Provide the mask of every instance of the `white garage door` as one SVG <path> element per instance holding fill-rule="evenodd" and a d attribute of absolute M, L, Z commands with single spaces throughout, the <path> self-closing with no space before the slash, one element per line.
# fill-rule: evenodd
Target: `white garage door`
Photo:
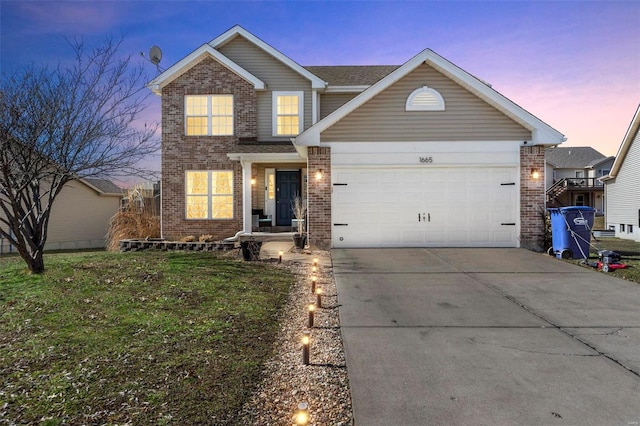
<path fill-rule="evenodd" d="M 517 247 L 517 167 L 503 167 L 399 168 L 333 168 L 332 219 L 332 247 Z"/>

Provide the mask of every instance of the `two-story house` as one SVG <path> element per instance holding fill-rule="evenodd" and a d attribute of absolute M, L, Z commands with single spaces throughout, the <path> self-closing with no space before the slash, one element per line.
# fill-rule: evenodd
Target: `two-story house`
<path fill-rule="evenodd" d="M 604 186 L 600 178 L 609 174 L 614 161 L 615 157 L 607 157 L 591 147 L 554 147 L 546 151 L 546 177 L 545 182 L 548 207 L 578 206 L 587 206 L 595 208 L 597 214 L 603 214 L 605 209 L 605 203 Z"/>
<path fill-rule="evenodd" d="M 538 247 L 543 230 L 539 208 L 544 207 L 544 148 L 562 143 L 563 135 L 497 92 L 492 87 L 427 48 L 400 66 L 302 66 L 240 26 L 235 26 L 172 65 L 148 85 L 162 100 L 162 233 L 166 239 L 191 234 L 212 234 L 219 238 L 253 233 L 255 211 L 261 211 L 277 227 L 292 225 L 291 200 L 296 195 L 302 195 L 308 204 L 307 229 L 310 243 L 318 247 L 390 247 L 405 246 L 500 247 Z"/>

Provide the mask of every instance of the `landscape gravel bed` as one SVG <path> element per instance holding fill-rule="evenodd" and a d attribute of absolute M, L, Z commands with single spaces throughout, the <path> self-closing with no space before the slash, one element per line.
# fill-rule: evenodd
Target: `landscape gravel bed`
<path fill-rule="evenodd" d="M 264 366 L 263 379 L 257 389 L 239 414 L 238 422 L 247 425 L 291 425 L 299 403 L 308 403 L 309 425 L 353 425 L 353 417 L 350 390 L 340 328 L 336 287 L 331 267 L 323 266 L 329 256 L 328 252 L 314 252 L 313 257 L 324 258 L 315 274 L 318 278 L 317 286 L 323 289 L 322 308 L 316 308 L 313 328 L 308 327 L 308 305 L 316 302 L 316 296 L 311 293 L 311 263 L 285 261 L 280 265 L 288 268 L 296 274 L 297 280 L 290 294 L 275 344 L 276 350 L 274 357 Z M 311 337 L 309 366 L 303 364 L 301 339 L 305 331 L 309 331 Z"/>

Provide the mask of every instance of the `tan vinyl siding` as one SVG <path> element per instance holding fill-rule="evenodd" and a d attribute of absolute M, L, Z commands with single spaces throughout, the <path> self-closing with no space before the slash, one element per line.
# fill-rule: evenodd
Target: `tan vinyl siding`
<path fill-rule="evenodd" d="M 73 181 L 66 184 L 54 202 L 48 227 L 48 238 L 45 246 L 46 250 L 69 249 L 100 248 L 105 247 L 105 236 L 107 232 L 109 220 L 119 209 L 121 195 L 101 195 L 80 181 Z M 3 240 L 4 245 L 2 249 L 5 253 L 9 250 L 7 241 Z"/>
<path fill-rule="evenodd" d="M 99 195 L 92 189 L 81 182 L 73 181 L 65 186 L 58 196 L 53 206 L 50 221 L 46 249 L 62 249 L 104 247 L 105 237 L 110 219 L 119 209 L 121 196 L 107 195 Z"/>
<path fill-rule="evenodd" d="M 257 92 L 258 115 L 258 139 L 262 141 L 268 141 L 289 140 L 289 137 L 272 137 L 272 91 L 304 91 L 304 130 L 311 126 L 312 118 L 312 101 L 311 82 L 242 37 L 238 36 L 220 48 L 219 51 L 246 70 L 266 83 L 268 90 Z"/>
<path fill-rule="evenodd" d="M 382 141 L 433 141 L 488 140 L 529 140 L 532 133 L 461 86 L 451 80 L 427 64 L 423 64 L 412 72 L 363 105 L 321 134 L 321 141 L 351 141 L 355 142 Z M 405 103 L 408 96 L 416 89 L 425 85 L 438 91 L 444 99 L 446 106 L 446 111 L 405 111 Z"/>
<path fill-rule="evenodd" d="M 634 138 L 615 179 L 606 183 L 606 221 L 610 224 L 631 224 L 637 227 L 640 225 L 638 216 L 640 207 L 640 132 L 637 132 Z"/>
<path fill-rule="evenodd" d="M 337 93 L 335 94 L 322 94 L 320 97 L 320 119 L 324 118 L 331 113 L 347 102 L 355 97 L 359 93 Z"/>

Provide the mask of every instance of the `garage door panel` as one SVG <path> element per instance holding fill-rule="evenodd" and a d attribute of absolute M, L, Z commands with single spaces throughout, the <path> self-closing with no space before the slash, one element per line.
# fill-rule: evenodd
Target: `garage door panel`
<path fill-rule="evenodd" d="M 346 184 L 334 186 L 332 202 L 334 223 L 349 223 L 346 227 L 333 226 L 333 247 L 440 247 L 444 246 L 475 247 L 512 247 L 517 245 L 516 226 L 503 224 L 515 224 L 517 216 L 517 167 L 487 168 L 418 169 L 336 169 L 334 182 Z"/>

